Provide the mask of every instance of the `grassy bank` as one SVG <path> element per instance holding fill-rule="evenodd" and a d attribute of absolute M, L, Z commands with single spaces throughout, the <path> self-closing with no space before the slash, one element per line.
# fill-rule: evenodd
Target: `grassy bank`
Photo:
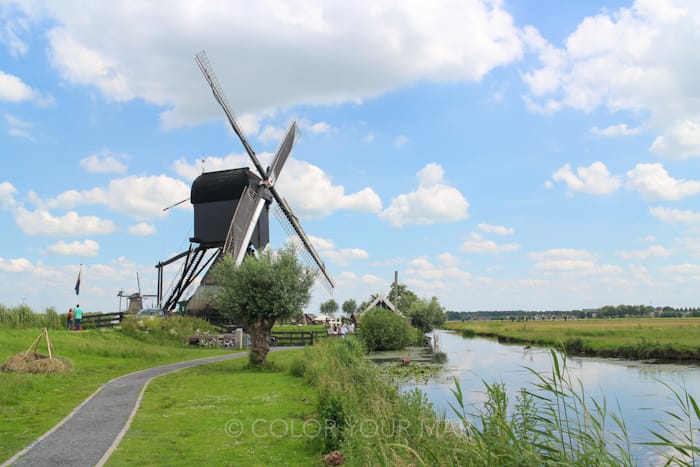
<path fill-rule="evenodd" d="M 184 347 L 180 344 L 174 322 L 170 322 L 167 327 L 155 320 L 141 325 L 135 322 L 120 331 L 114 330 L 74 332 L 59 330 L 49 332 L 52 343 L 59 356 L 70 358 L 75 368 L 70 374 L 44 375 L 0 373 L 0 459 L 7 459 L 53 426 L 104 383 L 118 376 L 142 369 L 172 362 L 226 353 L 221 350 Z M 0 364 L 10 356 L 25 351 L 39 334 L 41 329 L 12 329 L 0 328 Z M 38 351 L 47 353 L 43 344 Z M 180 328 L 189 326 L 181 323 Z"/>
<path fill-rule="evenodd" d="M 623 318 L 598 320 L 592 319 L 581 320 L 527 321 L 470 321 L 446 323 L 445 328 L 459 331 L 466 335 L 474 335 L 496 337 L 503 341 L 514 342 L 564 349 L 569 354 L 646 360 L 671 361 L 700 361 L 700 318 Z"/>

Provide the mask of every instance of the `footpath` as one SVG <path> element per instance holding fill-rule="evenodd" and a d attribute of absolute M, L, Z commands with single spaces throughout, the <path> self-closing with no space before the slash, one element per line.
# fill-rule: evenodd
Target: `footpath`
<path fill-rule="evenodd" d="M 244 357 L 248 357 L 247 351 L 174 363 L 143 370 L 116 378 L 106 383 L 50 430 L 4 463 L 0 467 L 15 466 L 102 466 L 107 460 L 128 430 L 147 385 L 153 378 L 181 369 L 209 363 Z M 270 349 L 274 351 L 281 349 Z"/>

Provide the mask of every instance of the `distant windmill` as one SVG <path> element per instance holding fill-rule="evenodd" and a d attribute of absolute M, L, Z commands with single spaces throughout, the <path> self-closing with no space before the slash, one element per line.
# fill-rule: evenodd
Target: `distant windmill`
<path fill-rule="evenodd" d="M 269 167 L 264 169 L 239 126 L 204 51 L 196 55 L 195 60 L 211 88 L 215 98 L 224 111 L 232 128 L 239 138 L 255 167 L 257 174 L 246 167 L 235 169 L 202 173 L 192 184 L 190 200 L 194 206 L 194 235 L 190 240 L 189 249 L 157 265 L 159 278 L 158 298 L 162 308 L 167 311 L 173 310 L 186 290 L 204 270 L 208 269 L 218 258 L 228 254 L 233 256 L 237 265 L 242 262 L 247 252 L 262 249 L 269 243 L 269 207 L 274 202 L 275 214 L 308 266 L 316 272 L 323 285 L 331 292 L 334 286 L 334 281 L 290 207 L 277 191 L 275 183 L 292 149 L 296 133 L 296 122 L 292 123 L 285 134 Z M 161 301 L 162 293 L 163 267 L 185 257 L 177 282 L 165 299 Z M 192 296 L 191 303 L 197 297 L 199 290 Z M 201 301 L 210 301 L 205 297 L 200 297 Z M 206 277 L 201 282 L 206 285 Z M 200 303 L 199 307 L 208 306 Z"/>

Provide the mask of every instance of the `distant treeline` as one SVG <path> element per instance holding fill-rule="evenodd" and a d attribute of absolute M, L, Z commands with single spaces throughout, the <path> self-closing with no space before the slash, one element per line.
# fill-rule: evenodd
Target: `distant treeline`
<path fill-rule="evenodd" d="M 491 320 L 553 319 L 574 319 L 644 317 L 658 317 L 662 318 L 681 317 L 700 317 L 700 307 L 675 308 L 671 307 L 654 307 L 646 305 L 607 305 L 597 309 L 569 310 L 556 310 L 536 311 L 512 310 L 490 311 L 486 310 L 478 311 L 446 311 L 447 321 L 460 321 L 486 319 Z"/>

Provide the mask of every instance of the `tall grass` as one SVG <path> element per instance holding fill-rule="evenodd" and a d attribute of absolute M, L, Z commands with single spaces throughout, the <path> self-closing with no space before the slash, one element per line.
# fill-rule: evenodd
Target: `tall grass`
<path fill-rule="evenodd" d="M 21 329 L 46 327 L 50 329 L 62 329 L 66 327 L 65 314 L 59 315 L 53 307 L 47 308 L 43 314 L 33 312 L 31 308 L 25 305 L 20 305 L 13 308 L 8 308 L 0 304 L 0 328 Z"/>
<path fill-rule="evenodd" d="M 342 451 L 348 465 L 444 465 L 487 466 L 597 465 L 634 466 L 633 446 L 619 408 L 610 409 L 605 399 L 597 400 L 589 396 L 580 380 L 571 378 L 565 358 L 552 350 L 552 372 L 537 372 L 530 369 L 535 382 L 517 393 L 514 401 L 510 401 L 504 385 L 484 382 L 486 401 L 479 407 L 470 407 L 458 381 L 454 380 L 451 421 L 446 414 L 436 414 L 424 394 L 417 390 L 402 394 L 382 376 L 378 368 L 366 359 L 361 343 L 351 337 L 344 339 L 330 339 L 305 350 L 304 358 L 290 364 L 290 372 L 296 376 L 303 376 L 319 389 L 319 418 L 324 427 L 320 448 L 323 452 Z M 700 435 L 700 409 L 694 398 L 683 389 L 672 392 L 679 410 L 666 412 L 674 423 L 662 422 L 652 434 L 654 441 L 648 444 L 658 448 L 660 458 L 669 465 L 697 465 L 700 455 L 697 439 Z"/>

